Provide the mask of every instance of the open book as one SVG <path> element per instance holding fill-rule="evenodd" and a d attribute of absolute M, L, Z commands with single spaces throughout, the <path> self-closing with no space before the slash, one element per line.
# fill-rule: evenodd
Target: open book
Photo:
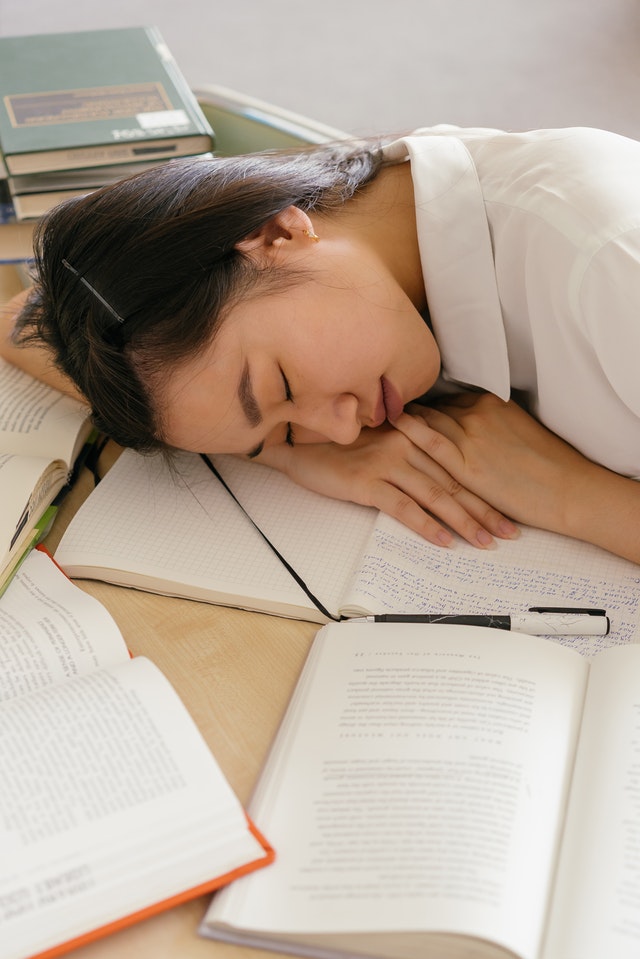
<path fill-rule="evenodd" d="M 69 480 L 73 466 L 91 431 L 87 407 L 42 383 L 5 361 L 0 360 L 0 498 L 3 504 L 0 519 L 0 594 L 26 552 L 43 533 L 43 526 L 50 517 L 46 510 Z"/>
<path fill-rule="evenodd" d="M 321 611 L 262 537 L 201 457 L 191 453 L 178 456 L 171 470 L 160 457 L 144 457 L 126 450 L 72 520 L 57 550 L 56 558 L 70 576 L 96 578 L 138 588 L 320 622 L 336 617 L 388 612 L 443 613 L 515 613 L 535 605 L 607 608 L 612 620 L 611 635 L 584 641 L 571 636 L 563 639 L 592 651 L 602 645 L 629 641 L 640 628 L 640 568 L 598 549 L 563 537 L 526 528 L 518 541 L 500 543 L 493 551 L 481 551 L 460 542 L 451 550 L 433 546 L 376 510 L 334 500 L 303 489 L 275 470 L 229 456 L 214 456 L 215 466 L 249 514 L 326 612 Z"/>
<path fill-rule="evenodd" d="M 4 733 L 0 739 L 0 949 L 3 959 L 55 954 L 225 883 L 246 871 L 271 862 L 273 852 L 255 830 L 177 694 L 156 667 L 143 657 L 131 659 L 117 626 L 103 606 L 69 581 L 46 553 L 37 549 L 28 556 L 0 601 L 0 725 Z"/>
<path fill-rule="evenodd" d="M 640 952 L 640 878 L 638 748 L 640 725 L 640 646 L 632 644 L 606 649 L 589 665 L 583 656 L 550 640 L 473 627 L 332 623 L 318 633 L 249 807 L 278 849 L 278 859 L 270 870 L 247 877 L 215 896 L 200 931 L 217 939 L 311 956 L 363 956 L 390 959 L 493 959 L 515 955 L 521 959 L 636 959 Z"/>

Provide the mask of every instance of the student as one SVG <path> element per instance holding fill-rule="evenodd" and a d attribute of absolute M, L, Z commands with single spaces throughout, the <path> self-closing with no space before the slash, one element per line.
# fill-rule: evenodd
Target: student
<path fill-rule="evenodd" d="M 377 506 L 435 543 L 451 544 L 450 528 L 481 548 L 518 534 L 510 519 L 573 535 L 640 563 L 640 391 L 640 143 L 591 128 L 516 133 L 436 127 L 379 146 L 371 143 L 342 144 L 291 154 L 174 161 L 57 208 L 38 230 L 36 287 L 6 312 L 5 356 L 44 379 L 77 390 L 91 404 L 98 426 L 122 444 L 140 449 L 174 448 L 245 455 L 283 470 L 301 484 L 335 497 Z"/>

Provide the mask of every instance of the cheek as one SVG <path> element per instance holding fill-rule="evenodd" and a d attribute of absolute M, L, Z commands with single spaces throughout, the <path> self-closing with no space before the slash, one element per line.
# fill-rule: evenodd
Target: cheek
<path fill-rule="evenodd" d="M 428 369 L 439 368 L 441 360 L 439 348 L 432 332 L 425 323 L 416 332 L 413 338 L 413 342 L 415 350 L 415 356 L 420 359 L 426 370 Z"/>
<path fill-rule="evenodd" d="M 431 332 L 429 330 L 429 338 L 427 352 L 429 364 L 433 370 L 437 370 L 439 371 L 441 363 L 441 354 L 437 343 Z"/>
<path fill-rule="evenodd" d="M 294 429 L 295 440 L 295 444 L 298 445 L 321 444 L 329 442 L 328 438 L 323 435 L 296 425 Z"/>

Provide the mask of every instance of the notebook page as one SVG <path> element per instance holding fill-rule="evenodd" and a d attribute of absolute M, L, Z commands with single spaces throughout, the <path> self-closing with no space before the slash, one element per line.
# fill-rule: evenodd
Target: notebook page
<path fill-rule="evenodd" d="M 262 465 L 243 461 L 235 456 L 212 456 L 213 462 L 225 481 L 254 521 L 303 579 L 313 594 L 330 610 L 336 613 L 342 608 L 346 586 L 354 577 L 361 561 L 364 548 L 372 532 L 378 513 L 375 509 L 333 499 L 302 488 L 281 473 Z"/>
<path fill-rule="evenodd" d="M 608 646 L 640 640 L 640 567 L 596 547 L 549 532 L 523 527 L 517 540 L 499 542 L 495 550 L 478 550 L 458 539 L 452 550 L 433 546 L 389 517 L 380 514 L 371 538 L 365 549 L 359 573 L 348 597 L 348 607 L 376 612 L 436 613 L 517 613 L 537 605 L 605 608 L 611 619 L 611 632 L 605 637 L 562 637 L 561 642 L 589 656 Z"/>
<path fill-rule="evenodd" d="M 264 603 L 285 603 L 312 610 L 314 605 L 199 456 L 179 453 L 171 470 L 161 457 L 148 457 L 126 450 L 76 514 L 56 550 L 56 559 L 72 576 L 82 576 L 87 567 L 110 567 L 173 583 L 177 595 L 191 596 L 194 588 L 255 598 L 254 608 L 262 608 Z M 327 609 L 337 611 L 346 576 L 352 571 L 356 556 L 373 526 L 375 512 L 308 493 L 280 474 L 266 467 L 221 456 L 215 462 L 224 467 L 226 476 L 240 501 L 249 500 L 250 512 L 259 526 L 264 519 L 265 532 Z M 349 534 L 348 518 L 357 513 L 357 537 Z M 126 577 L 117 580 L 110 574 L 98 577 L 126 583 Z"/>

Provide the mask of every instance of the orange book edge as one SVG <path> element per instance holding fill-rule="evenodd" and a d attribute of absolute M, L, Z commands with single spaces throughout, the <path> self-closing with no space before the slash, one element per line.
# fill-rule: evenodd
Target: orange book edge
<path fill-rule="evenodd" d="M 214 891 L 245 875 L 264 867 L 274 862 L 276 853 L 274 849 L 245 812 L 249 830 L 264 850 L 265 855 L 240 866 L 228 872 L 168 898 L 106 924 L 72 939 L 32 955 L 29 959 L 52 959 L 76 948 L 140 922 L 152 916 L 175 907 L 200 896 Z M 46 554 L 64 575 L 67 575 L 46 547 L 39 543 L 35 548 Z"/>
<path fill-rule="evenodd" d="M 47 555 L 58 569 L 62 572 L 65 577 L 71 581 L 69 577 L 50 551 L 44 544 L 38 543 L 34 548 L 39 551 Z"/>
<path fill-rule="evenodd" d="M 265 855 L 242 865 L 222 875 L 139 910 L 38 953 L 30 955 L 29 959 L 52 959 L 74 949 L 106 936 L 203 895 L 214 891 L 245 875 L 271 864 L 275 859 L 276 852 L 245 812 L 249 830 L 264 849 Z"/>

